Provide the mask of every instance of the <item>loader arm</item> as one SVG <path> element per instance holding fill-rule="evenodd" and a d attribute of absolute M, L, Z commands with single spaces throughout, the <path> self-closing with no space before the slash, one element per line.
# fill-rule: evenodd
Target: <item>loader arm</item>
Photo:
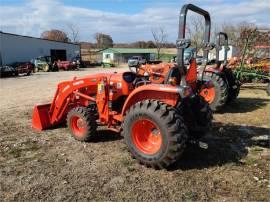
<path fill-rule="evenodd" d="M 39 105 L 35 106 L 32 121 L 32 127 L 38 130 L 42 130 L 53 127 L 57 124 L 61 123 L 64 119 L 67 112 L 70 107 L 73 107 L 79 104 L 81 105 L 88 106 L 90 102 L 95 102 L 95 98 L 88 95 L 96 94 L 97 88 L 97 83 L 101 80 L 107 77 L 93 78 L 88 77 L 79 79 L 74 78 L 74 80 L 70 81 L 61 82 L 58 86 L 52 102 L 51 104 Z"/>

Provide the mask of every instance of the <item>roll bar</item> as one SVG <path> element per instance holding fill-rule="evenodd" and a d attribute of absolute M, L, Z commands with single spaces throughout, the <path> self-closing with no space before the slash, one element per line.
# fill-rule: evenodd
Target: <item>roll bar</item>
<path fill-rule="evenodd" d="M 227 34 L 223 32 L 219 32 L 216 37 L 216 64 L 219 64 L 219 52 L 222 48 L 222 45 L 224 45 L 224 64 L 226 67 L 227 63 L 227 54 L 229 49 L 228 42 L 228 36 Z M 223 44 L 221 44 L 221 39 L 220 41 L 221 36 L 223 36 L 225 40 L 225 43 Z"/>
<path fill-rule="evenodd" d="M 190 40 L 185 39 L 186 22 L 187 14 L 189 10 L 203 16 L 205 20 L 204 40 L 205 45 L 206 44 L 207 46 L 210 40 L 211 22 L 210 14 L 206 11 L 192 4 L 185 4 L 182 8 L 180 12 L 179 21 L 179 28 L 178 39 L 176 43 L 177 51 L 177 65 L 179 69 L 180 73 L 182 73 L 182 75 L 186 73 L 186 68 L 184 64 L 184 49 L 189 47 L 191 42 Z M 204 57 L 207 62 L 208 56 L 208 54 L 209 50 L 205 49 L 204 52 Z"/>

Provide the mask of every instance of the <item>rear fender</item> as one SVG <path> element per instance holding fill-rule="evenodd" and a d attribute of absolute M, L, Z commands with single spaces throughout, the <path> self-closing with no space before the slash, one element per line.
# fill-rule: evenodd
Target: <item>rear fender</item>
<path fill-rule="evenodd" d="M 167 104 L 171 106 L 176 106 L 176 105 L 181 98 L 181 97 L 185 97 L 185 95 L 183 87 L 169 85 L 155 84 L 151 84 L 147 85 L 141 86 L 132 91 L 132 92 L 128 97 L 123 107 L 122 112 L 122 117 L 124 116 L 126 112 L 131 106 L 140 101 L 148 99 L 153 99 L 158 100 Z"/>
<path fill-rule="evenodd" d="M 186 75 L 185 78 L 187 82 L 192 88 L 195 92 L 196 91 L 197 85 L 197 67 L 196 60 L 194 59 L 192 59 L 188 70 Z"/>

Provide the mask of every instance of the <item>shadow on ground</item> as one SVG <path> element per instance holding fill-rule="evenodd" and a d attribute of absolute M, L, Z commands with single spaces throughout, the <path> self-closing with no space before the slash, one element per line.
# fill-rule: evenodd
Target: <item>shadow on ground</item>
<path fill-rule="evenodd" d="M 168 170 L 178 170 L 203 169 L 216 166 L 221 166 L 228 163 L 243 164 L 240 160 L 248 155 L 248 151 L 247 147 L 259 146 L 265 148 L 270 148 L 270 129 L 266 128 L 250 126 L 228 124 L 224 125 L 221 123 L 214 123 L 213 132 L 200 140 L 208 144 L 208 149 L 203 149 L 197 146 L 198 145 L 189 144 L 185 150 L 180 160 L 170 167 Z M 117 141 L 123 139 L 118 133 L 110 131 L 106 129 L 100 129 L 97 134 L 91 141 L 95 143 L 104 142 Z"/>
<path fill-rule="evenodd" d="M 196 169 L 203 169 L 215 166 L 221 166 L 225 164 L 230 163 L 242 164 L 241 159 L 247 156 L 248 152 L 247 147 L 258 146 L 266 148 L 270 148 L 270 129 L 250 126 L 228 125 L 218 125 L 214 126 L 212 134 L 207 136 L 202 139 L 202 141 L 208 144 L 208 149 L 203 149 L 195 145 L 189 145 L 186 149 L 181 159 L 169 168 L 169 170 L 175 170 L 179 169 L 183 170 Z"/>
<path fill-rule="evenodd" d="M 114 132 L 110 130 L 105 129 L 101 129 L 99 130 L 98 130 L 96 135 L 91 139 L 91 142 L 97 143 L 102 142 L 108 142 L 115 141 L 123 139 L 123 137 L 118 133 Z"/>
<path fill-rule="evenodd" d="M 230 103 L 229 104 L 224 106 L 218 113 L 224 114 L 222 113 L 242 113 L 251 112 L 263 107 L 267 105 L 270 101 L 269 99 L 255 98 L 237 98 L 234 102 Z"/>

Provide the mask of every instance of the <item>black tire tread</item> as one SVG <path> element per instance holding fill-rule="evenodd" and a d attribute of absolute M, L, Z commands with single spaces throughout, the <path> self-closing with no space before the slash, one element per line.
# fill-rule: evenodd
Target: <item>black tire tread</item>
<path fill-rule="evenodd" d="M 177 111 L 176 109 L 164 103 L 157 100 L 143 100 L 130 107 L 126 114 L 125 120 L 123 124 L 123 135 L 130 151 L 132 156 L 134 156 L 140 163 L 146 165 L 144 166 L 151 167 L 157 169 L 161 169 L 167 167 L 176 161 L 180 157 L 184 150 L 187 139 L 187 130 L 185 125 L 183 119 Z M 137 110 L 144 113 L 150 112 L 154 112 L 157 117 L 164 123 L 167 125 L 168 137 L 168 145 L 167 150 L 165 150 L 161 158 L 155 159 L 150 156 L 145 157 L 138 152 L 129 144 L 133 144 L 127 140 L 130 135 L 130 128 L 129 124 L 126 120 L 128 116 L 131 116 L 136 113 Z M 143 116 L 143 114 L 140 115 Z"/>
<path fill-rule="evenodd" d="M 219 75 L 215 73 L 211 72 L 206 72 L 204 76 L 205 79 L 213 81 L 214 85 L 216 85 L 218 86 L 215 86 L 216 92 L 216 97 L 218 93 L 219 95 L 219 96 L 215 98 L 213 102 L 208 104 L 210 105 L 210 107 L 213 111 L 217 111 L 221 109 L 226 103 L 228 98 L 228 87 L 226 81 Z M 219 88 L 216 88 L 217 87 Z"/>
<path fill-rule="evenodd" d="M 71 134 L 76 140 L 85 142 L 90 141 L 93 135 L 96 134 L 97 125 L 96 121 L 92 115 L 91 114 L 89 109 L 85 107 L 74 107 L 76 108 L 71 109 L 68 114 L 67 117 L 67 125 Z M 83 137 L 79 137 L 73 134 L 73 132 L 70 125 L 70 119 L 72 115 L 76 115 L 79 116 L 86 121 L 87 125 L 87 131 L 84 135 Z"/>
<path fill-rule="evenodd" d="M 229 87 L 228 92 L 228 96 L 227 103 L 233 102 L 238 97 L 240 90 L 240 86 L 241 82 L 237 79 L 232 70 L 228 68 L 225 68 L 224 71 Z M 236 84 L 237 88 L 233 88 L 233 86 L 235 86 Z"/>

